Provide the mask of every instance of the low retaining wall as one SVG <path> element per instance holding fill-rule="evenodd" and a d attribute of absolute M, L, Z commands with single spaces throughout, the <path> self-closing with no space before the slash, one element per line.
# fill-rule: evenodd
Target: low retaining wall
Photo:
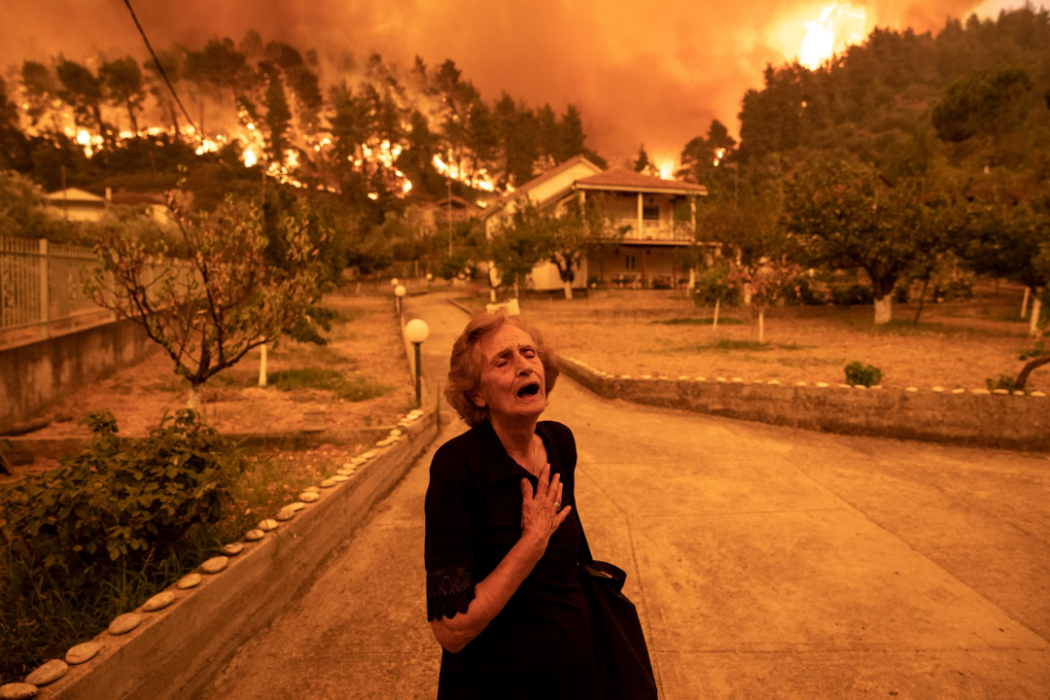
<path fill-rule="evenodd" d="M 88 383 L 107 377 L 119 368 L 137 363 L 156 350 L 157 346 L 148 339 L 143 328 L 128 319 L 88 328 L 21 346 L 0 350 L 0 433 L 17 428 L 37 415 L 59 396 L 73 391 Z"/>
<path fill-rule="evenodd" d="M 393 489 L 438 434 L 437 414 L 432 411 L 401 428 L 405 435 L 388 447 L 385 440 L 377 442 L 375 458 L 359 466 L 347 481 L 319 490 L 320 500 L 304 506 L 292 520 L 285 522 L 256 542 L 245 542 L 242 553 L 230 557 L 226 570 L 214 575 L 204 574 L 201 584 L 185 591 L 173 586 L 167 589 L 176 595 L 173 603 L 158 612 L 141 612 L 142 623 L 131 632 L 117 637 L 105 631 L 93 640 L 102 646 L 96 657 L 84 664 L 72 666 L 63 678 L 40 689 L 38 698 L 45 700 L 139 700 L 173 700 L 193 697 L 202 690 L 240 645 L 272 620 L 306 585 L 323 559 L 363 523 L 373 506 Z"/>
<path fill-rule="evenodd" d="M 1050 450 L 1050 400 L 1041 392 L 1019 395 L 973 390 L 870 388 L 812 383 L 747 382 L 740 378 L 688 378 L 615 376 L 570 358 L 560 358 L 560 370 L 603 398 L 621 399 L 647 405 L 688 410 L 708 414 L 826 432 L 942 442 L 954 444 L 1043 451 Z"/>

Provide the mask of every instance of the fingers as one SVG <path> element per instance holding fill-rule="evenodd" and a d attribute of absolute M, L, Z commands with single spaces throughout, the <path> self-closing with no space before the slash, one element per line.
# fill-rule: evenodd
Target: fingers
<path fill-rule="evenodd" d="M 553 523 L 552 532 L 558 529 L 568 516 L 572 509 L 572 506 L 565 506 L 555 517 Z"/>
<path fill-rule="evenodd" d="M 550 481 L 550 464 L 546 463 L 540 473 L 538 478 L 538 482 L 536 492 L 537 497 L 544 497 L 548 496 Z"/>
<path fill-rule="evenodd" d="M 528 479 L 522 478 L 520 483 L 522 492 L 523 500 L 529 499 L 533 497 L 533 489 Z"/>

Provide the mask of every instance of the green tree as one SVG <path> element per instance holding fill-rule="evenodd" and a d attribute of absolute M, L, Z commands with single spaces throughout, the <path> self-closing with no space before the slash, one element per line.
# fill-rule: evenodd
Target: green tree
<path fill-rule="evenodd" d="M 638 154 L 632 166 L 635 172 L 646 173 L 651 170 L 653 166 L 645 149 L 644 144 L 640 145 Z"/>
<path fill-rule="evenodd" d="M 128 113 L 130 129 L 133 134 L 137 135 L 139 131 L 136 113 L 141 110 L 145 95 L 143 75 L 137 62 L 129 56 L 124 58 L 104 62 L 99 69 L 99 76 L 105 87 L 110 101 L 116 106 L 125 108 Z"/>
<path fill-rule="evenodd" d="M 111 234 L 96 241 L 97 266 L 87 288 L 96 303 L 138 323 L 174 362 L 176 373 L 191 382 L 189 408 L 200 406 L 200 388 L 214 375 L 236 364 L 253 348 L 272 342 L 301 322 L 307 310 L 321 298 L 317 260 L 303 221 L 289 221 L 285 231 L 287 258 L 281 268 L 267 264 L 265 252 L 267 245 L 259 210 L 252 206 L 235 204 L 231 198 L 213 215 L 186 216 L 174 196 L 168 202 L 189 255 L 186 265 L 168 265 L 156 274 L 151 268 L 165 258 L 165 246 L 151 252 L 140 241 Z"/>
<path fill-rule="evenodd" d="M 161 74 L 161 68 L 173 87 L 177 90 L 182 77 L 180 59 L 178 53 L 167 51 L 159 51 L 156 56 L 159 61 L 159 67 L 152 57 L 144 62 L 148 78 L 148 90 L 156 102 L 162 109 L 166 110 L 174 132 L 179 134 L 179 119 L 175 101 Z"/>
<path fill-rule="evenodd" d="M 843 269 L 859 268 L 864 270 L 871 280 L 875 302 L 875 324 L 883 324 L 892 320 L 892 291 L 898 279 L 919 254 L 925 233 L 931 228 L 930 218 L 922 203 L 919 183 L 904 180 L 893 187 L 872 167 L 850 159 L 834 160 L 818 158 L 806 164 L 786 186 L 785 205 L 788 229 L 793 235 L 802 262 L 808 266 L 825 266 Z"/>
<path fill-rule="evenodd" d="M 56 72 L 63 88 L 59 92 L 59 97 L 73 108 L 76 121 L 78 125 L 94 125 L 103 139 L 108 140 L 109 136 L 102 117 L 101 107 L 103 100 L 103 84 L 101 79 L 81 64 L 60 57 Z"/>
<path fill-rule="evenodd" d="M 487 241 L 487 258 L 495 268 L 494 277 L 490 274 L 490 281 L 500 285 L 512 283 L 516 299 L 519 295 L 521 279 L 528 276 L 537 264 L 547 258 L 554 241 L 551 239 L 553 227 L 547 219 L 527 197 L 520 197 L 512 214 L 500 222 L 498 229 Z"/>
<path fill-rule="evenodd" d="M 1030 76 L 1023 68 L 1003 67 L 990 74 L 980 71 L 965 75 L 949 85 L 940 101 L 932 107 L 931 118 L 938 137 L 945 141 L 961 142 L 978 135 L 985 135 L 993 138 L 1014 127 L 1023 119 L 1027 111 L 1027 98 L 1033 87 Z"/>
<path fill-rule="evenodd" d="M 266 108 L 265 123 L 268 131 L 267 138 L 267 150 L 272 161 L 283 164 L 285 151 L 289 146 L 288 133 L 292 116 L 287 100 L 280 71 L 274 64 L 265 62 L 260 64 L 260 69 L 266 77 L 267 85 L 264 102 Z"/>
<path fill-rule="evenodd" d="M 53 104 L 62 89 L 48 65 L 32 61 L 24 61 L 21 70 L 21 80 L 26 102 L 29 106 L 27 113 L 30 118 L 32 126 L 37 126 L 47 114 L 51 117 L 53 130 L 58 130 L 57 115 Z"/>

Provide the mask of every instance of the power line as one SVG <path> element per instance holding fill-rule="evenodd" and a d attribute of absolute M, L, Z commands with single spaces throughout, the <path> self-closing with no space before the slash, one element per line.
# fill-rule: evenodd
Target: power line
<path fill-rule="evenodd" d="M 178 95 L 143 29 L 129 0 L 124 0 L 124 3 L 128 9 L 134 22 L 152 57 L 156 67 L 187 121 L 194 130 L 197 140 L 202 140 L 203 136 L 196 127 L 193 121 Z"/>

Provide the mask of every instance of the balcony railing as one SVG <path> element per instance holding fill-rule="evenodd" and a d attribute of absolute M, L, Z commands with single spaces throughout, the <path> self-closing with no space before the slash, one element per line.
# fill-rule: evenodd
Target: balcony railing
<path fill-rule="evenodd" d="M 693 240 L 687 227 L 676 226 L 672 221 L 655 221 L 649 220 L 643 221 L 642 231 L 638 231 L 638 223 L 637 219 L 620 218 L 615 223 L 617 228 L 627 227 L 628 229 L 622 240 L 629 241 L 680 241 L 687 242 Z"/>

